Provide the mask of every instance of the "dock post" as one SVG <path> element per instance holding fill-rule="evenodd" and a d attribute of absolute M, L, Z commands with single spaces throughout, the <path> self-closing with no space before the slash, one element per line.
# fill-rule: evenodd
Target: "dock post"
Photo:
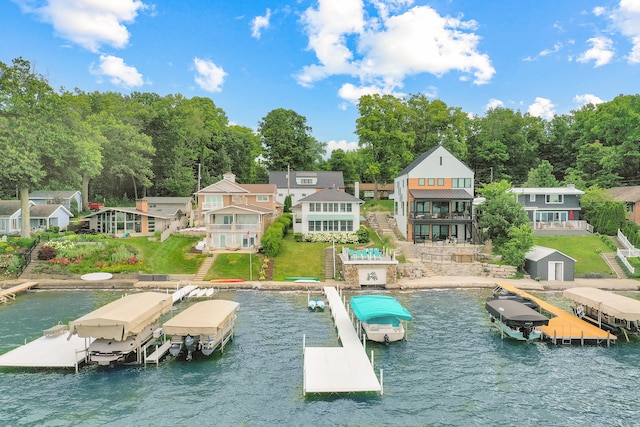
<path fill-rule="evenodd" d="M 610 333 L 611 332 L 607 331 L 607 347 L 611 346 L 610 345 Z"/>
<path fill-rule="evenodd" d="M 303 355 L 304 353 L 306 338 L 306 334 L 303 334 Z"/>
<path fill-rule="evenodd" d="M 582 330 L 581 333 L 581 346 L 584 346 L 584 330 Z"/>
<path fill-rule="evenodd" d="M 556 331 L 554 328 L 554 332 L 553 341 L 554 345 L 557 345 Z"/>
<path fill-rule="evenodd" d="M 374 366 L 374 352 L 372 349 L 371 354 L 371 364 L 373 368 Z"/>
<path fill-rule="evenodd" d="M 380 377 L 381 393 L 381 397 L 384 393 L 384 385 L 383 374 L 383 370 L 381 367 L 380 372 Z"/>

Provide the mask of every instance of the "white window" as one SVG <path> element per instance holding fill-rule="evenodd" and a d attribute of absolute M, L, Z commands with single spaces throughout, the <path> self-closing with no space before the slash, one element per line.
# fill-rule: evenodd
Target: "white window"
<path fill-rule="evenodd" d="M 269 196 L 267 195 L 257 195 L 256 198 L 258 202 L 268 202 L 269 200 Z"/>
<path fill-rule="evenodd" d="M 530 194 L 529 201 L 531 202 L 535 202 L 536 200 L 536 194 Z"/>
<path fill-rule="evenodd" d="M 546 195 L 546 203 L 549 204 L 559 204 L 563 203 L 563 195 L 561 194 L 550 194 Z"/>
<path fill-rule="evenodd" d="M 204 201 L 204 206 L 202 206 L 206 209 L 210 209 L 220 207 L 224 206 L 223 205 L 223 196 L 221 195 L 206 195 Z"/>

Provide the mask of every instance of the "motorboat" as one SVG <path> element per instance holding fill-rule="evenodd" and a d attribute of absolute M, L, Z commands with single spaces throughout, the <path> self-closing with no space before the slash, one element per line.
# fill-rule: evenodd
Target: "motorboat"
<path fill-rule="evenodd" d="M 508 297 L 504 295 L 495 295 L 487 299 L 485 306 L 490 316 L 491 322 L 501 332 L 502 336 L 506 335 L 517 340 L 530 341 L 537 340 L 542 338 L 542 333 L 538 327 L 549 324 L 549 319 L 531 306 L 531 302 L 536 306 L 538 305 L 530 299 L 515 295 Z"/>
<path fill-rule="evenodd" d="M 402 340 L 405 336 L 405 329 L 402 322 L 412 321 L 412 316 L 407 309 L 400 304 L 394 297 L 382 295 L 364 295 L 362 296 L 353 296 L 350 300 L 350 305 L 353 312 L 360 323 L 362 329 L 365 333 L 367 338 L 372 341 L 388 344 L 391 342 Z"/>
<path fill-rule="evenodd" d="M 640 335 L 640 301 L 614 293 L 595 288 L 580 287 L 563 290 L 563 297 L 572 300 L 575 304 L 573 311 L 576 316 L 616 335 L 624 335 L 629 341 L 629 335 L 636 336 Z"/>
<path fill-rule="evenodd" d="M 172 356 L 176 357 L 185 351 L 187 360 L 191 360 L 195 352 L 200 351 L 203 355 L 208 356 L 219 347 L 224 351 L 224 346 L 233 336 L 239 303 L 233 301 L 213 299 L 196 303 L 192 305 L 164 323 L 163 328 L 166 335 L 171 336 L 171 346 L 168 350 Z"/>
<path fill-rule="evenodd" d="M 158 323 L 161 315 L 170 311 L 173 304 L 172 296 L 163 293 L 153 292 L 144 292 L 125 296 L 79 318 L 69 324 L 69 339 L 75 334 L 82 338 L 94 338 L 88 349 L 89 360 L 104 366 L 116 362 L 132 362 L 141 363 L 144 346 L 154 338 L 154 333 L 158 328 Z"/>

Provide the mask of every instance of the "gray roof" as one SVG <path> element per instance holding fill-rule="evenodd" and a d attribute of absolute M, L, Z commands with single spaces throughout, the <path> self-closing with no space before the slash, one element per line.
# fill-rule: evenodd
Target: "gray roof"
<path fill-rule="evenodd" d="M 38 190 L 32 192 L 28 194 L 29 199 L 57 199 L 55 198 L 64 199 L 69 199 L 79 192 L 78 190 Z"/>
<path fill-rule="evenodd" d="M 138 211 L 136 207 L 104 207 L 98 211 L 85 216 L 86 218 L 94 216 L 109 211 L 115 211 L 131 213 L 136 214 L 143 216 L 166 219 L 170 219 L 175 218 L 179 212 L 185 213 L 181 209 L 177 208 L 168 207 L 160 208 L 149 208 L 147 212 Z"/>
<path fill-rule="evenodd" d="M 314 193 L 299 200 L 300 203 L 307 202 L 350 202 L 365 203 L 362 200 L 348 193 L 334 189 L 326 189 Z"/>
<path fill-rule="evenodd" d="M 541 246 L 533 246 L 525 255 L 525 259 L 533 261 L 538 261 L 554 253 L 558 253 L 576 262 L 576 260 L 559 251 L 555 249 Z"/>
<path fill-rule="evenodd" d="M 0 203 L 0 216 L 10 216 L 17 212 L 21 208 L 21 204 L 20 200 L 2 200 Z"/>
<path fill-rule="evenodd" d="M 507 192 L 518 194 L 523 194 L 527 195 L 534 194 L 552 194 L 575 195 L 582 195 L 585 193 L 578 189 L 573 186 L 568 186 L 564 187 L 546 187 L 542 188 L 532 187 L 526 187 L 512 188 L 507 190 Z"/>
<path fill-rule="evenodd" d="M 287 178 L 287 171 L 269 171 L 269 184 L 275 184 L 277 188 L 332 188 L 342 189 L 345 187 L 343 175 L 342 171 L 290 171 L 291 177 L 290 181 Z M 309 178 L 316 177 L 317 181 L 315 185 L 298 185 L 296 182 L 296 177 L 300 177 Z"/>
<path fill-rule="evenodd" d="M 409 191 L 413 195 L 414 199 L 429 199 L 452 200 L 466 199 L 465 200 L 473 199 L 473 196 L 466 191 L 461 189 L 423 190 L 414 190 Z"/>
<path fill-rule="evenodd" d="M 62 205 L 58 204 L 37 204 L 30 207 L 30 218 L 48 218 L 52 216 L 57 210 L 61 209 L 65 212 L 71 217 L 74 215 Z"/>
<path fill-rule="evenodd" d="M 185 205 L 188 203 L 192 203 L 193 199 L 190 197 L 147 197 L 143 199 L 150 203 L 159 204 L 176 204 Z"/>

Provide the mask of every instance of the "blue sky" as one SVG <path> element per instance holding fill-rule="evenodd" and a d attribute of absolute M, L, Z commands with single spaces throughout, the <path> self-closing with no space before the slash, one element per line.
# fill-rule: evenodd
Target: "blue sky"
<path fill-rule="evenodd" d="M 319 1 L 207 0 L 16 0 L 0 2 L 0 61 L 7 63 L 19 56 L 29 60 L 37 72 L 46 76 L 53 87 L 88 91 L 147 92 L 209 97 L 227 113 L 230 122 L 255 129 L 262 117 L 275 108 L 291 109 L 306 117 L 314 136 L 329 147 L 354 148 L 358 141 L 354 133 L 358 96 L 374 93 L 404 95 L 421 93 L 472 114 L 482 115 L 491 106 L 503 106 L 545 118 L 575 110 L 586 103 L 609 101 L 619 94 L 637 94 L 640 83 L 640 0 L 434 0 L 323 0 Z"/>

